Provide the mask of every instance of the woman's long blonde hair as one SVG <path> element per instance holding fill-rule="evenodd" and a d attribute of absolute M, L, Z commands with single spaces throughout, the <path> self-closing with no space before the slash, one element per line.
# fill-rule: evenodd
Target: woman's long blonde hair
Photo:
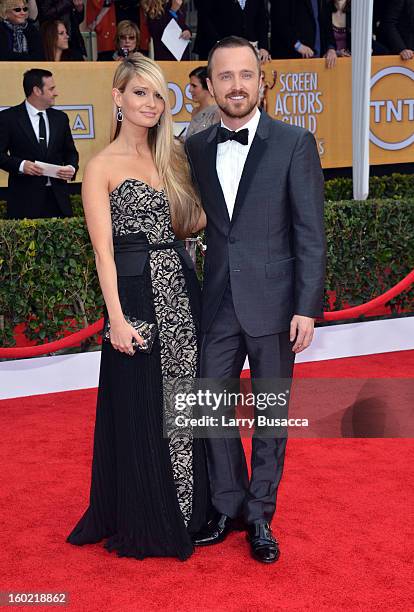
<path fill-rule="evenodd" d="M 157 125 L 149 129 L 148 141 L 155 164 L 169 201 L 173 228 L 176 235 L 180 238 L 184 238 L 194 233 L 202 211 L 198 194 L 192 182 L 190 167 L 182 144 L 174 138 L 172 115 L 167 84 L 164 76 L 159 66 L 152 60 L 138 53 L 134 53 L 120 63 L 114 75 L 113 86 L 122 93 L 133 76 L 138 76 L 150 83 L 163 98 L 165 105 L 164 111 Z M 114 102 L 111 142 L 117 138 L 122 128 L 122 123 L 117 118 L 117 108 Z"/>
<path fill-rule="evenodd" d="M 140 6 L 141 6 L 144 12 L 148 17 L 152 19 L 156 19 L 160 17 L 164 13 L 165 7 L 169 0 L 141 0 Z"/>

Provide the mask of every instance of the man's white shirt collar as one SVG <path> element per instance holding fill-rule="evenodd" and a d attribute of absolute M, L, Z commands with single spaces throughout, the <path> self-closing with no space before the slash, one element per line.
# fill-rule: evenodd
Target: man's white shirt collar
<path fill-rule="evenodd" d="M 43 112 L 44 116 L 46 115 L 46 110 L 41 111 L 29 103 L 27 99 L 26 98 L 25 103 L 27 111 L 30 116 L 35 117 L 37 116 L 39 112 Z"/>

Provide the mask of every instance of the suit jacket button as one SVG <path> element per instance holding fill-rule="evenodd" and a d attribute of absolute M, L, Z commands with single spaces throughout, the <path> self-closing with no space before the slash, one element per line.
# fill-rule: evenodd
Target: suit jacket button
<path fill-rule="evenodd" d="M 236 239 L 232 236 L 230 237 L 229 238 L 229 242 L 232 244 L 236 242 Z"/>

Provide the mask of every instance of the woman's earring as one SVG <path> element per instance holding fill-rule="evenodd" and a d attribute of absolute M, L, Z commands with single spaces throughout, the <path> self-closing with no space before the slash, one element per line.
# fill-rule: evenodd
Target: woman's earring
<path fill-rule="evenodd" d="M 117 113 L 116 117 L 118 122 L 122 122 L 124 117 L 123 116 L 123 115 L 121 107 L 118 107 Z"/>

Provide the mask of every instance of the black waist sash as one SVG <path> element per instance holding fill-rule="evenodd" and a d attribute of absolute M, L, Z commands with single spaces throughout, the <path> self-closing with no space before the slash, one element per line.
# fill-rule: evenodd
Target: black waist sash
<path fill-rule="evenodd" d="M 113 237 L 114 253 L 114 257 L 118 276 L 131 276 L 142 275 L 149 255 L 150 251 L 154 251 L 172 249 L 176 252 L 189 268 L 193 268 L 194 265 L 185 247 L 184 241 L 178 240 L 172 242 L 158 243 L 151 244 L 143 234 L 139 233 L 132 233 L 126 235 Z"/>

